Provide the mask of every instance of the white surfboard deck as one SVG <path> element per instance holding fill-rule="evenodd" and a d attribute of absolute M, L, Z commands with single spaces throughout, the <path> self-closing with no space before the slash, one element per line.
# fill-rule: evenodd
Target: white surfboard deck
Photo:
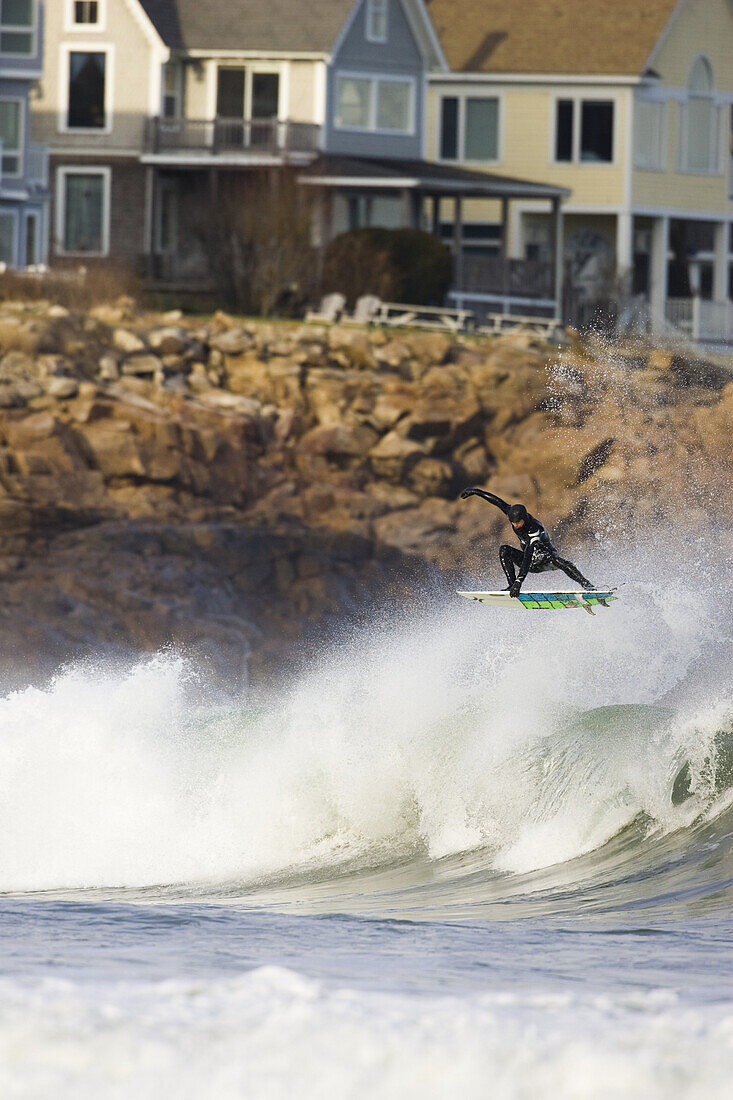
<path fill-rule="evenodd" d="M 536 609 L 549 610 L 581 608 L 593 616 L 595 606 L 606 606 L 618 597 L 614 595 L 614 590 L 594 590 L 567 592 L 520 592 L 518 597 L 512 598 L 507 591 L 459 591 L 458 594 L 468 599 L 493 606 L 509 608 L 534 610 Z"/>

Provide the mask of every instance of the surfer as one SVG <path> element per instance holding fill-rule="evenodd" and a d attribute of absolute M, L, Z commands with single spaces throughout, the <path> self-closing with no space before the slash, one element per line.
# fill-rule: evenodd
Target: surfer
<path fill-rule="evenodd" d="M 559 569 L 587 590 L 595 587 L 570 561 L 559 556 L 544 526 L 521 504 L 510 505 L 495 494 L 472 486 L 461 493 L 461 500 L 476 495 L 499 508 L 508 518 L 519 541 L 522 549 L 506 544 L 501 545 L 499 552 L 500 562 L 508 583 L 507 590 L 511 597 L 518 597 L 528 572 L 537 573 L 555 569 Z"/>

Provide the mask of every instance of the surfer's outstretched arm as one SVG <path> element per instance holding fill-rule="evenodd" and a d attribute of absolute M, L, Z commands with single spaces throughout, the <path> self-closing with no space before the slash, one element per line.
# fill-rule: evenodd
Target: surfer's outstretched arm
<path fill-rule="evenodd" d="M 464 490 L 461 494 L 461 499 L 465 499 L 471 495 L 476 495 L 499 508 L 507 516 L 510 505 L 501 498 L 494 494 L 475 487 L 471 487 Z"/>

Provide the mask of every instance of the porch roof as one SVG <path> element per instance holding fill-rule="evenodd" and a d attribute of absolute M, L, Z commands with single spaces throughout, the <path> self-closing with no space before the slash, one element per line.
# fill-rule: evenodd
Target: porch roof
<path fill-rule="evenodd" d="M 530 198 L 561 199 L 571 194 L 566 188 L 467 169 L 451 165 L 420 160 L 357 158 L 324 153 L 316 159 L 302 178 L 303 182 L 316 186 L 359 189 L 363 188 L 420 192 L 433 195 L 469 198 Z"/>

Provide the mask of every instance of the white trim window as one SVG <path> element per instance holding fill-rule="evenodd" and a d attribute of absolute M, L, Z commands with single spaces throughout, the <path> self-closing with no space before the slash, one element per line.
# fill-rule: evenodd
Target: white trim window
<path fill-rule="evenodd" d="M 558 97 L 554 102 L 554 137 L 553 158 L 556 163 L 613 164 L 615 157 L 615 100 L 609 99 Z"/>
<path fill-rule="evenodd" d="M 355 131 L 400 134 L 415 134 L 415 81 L 410 78 L 389 77 L 354 74 L 339 74 L 336 79 L 336 100 L 335 125 L 338 129 Z"/>
<path fill-rule="evenodd" d="M 99 45 L 89 49 L 86 44 L 65 43 L 62 47 L 62 63 L 59 70 L 62 87 L 61 104 L 65 104 L 60 119 L 60 129 L 64 132 L 109 133 L 111 128 L 112 109 L 113 55 L 112 47 Z"/>
<path fill-rule="evenodd" d="M 367 0 L 366 13 L 366 38 L 369 42 L 382 44 L 387 42 L 388 36 L 388 6 L 389 0 Z"/>
<path fill-rule="evenodd" d="M 168 61 L 163 65 L 161 114 L 163 118 L 172 119 L 178 119 L 182 117 L 183 111 L 183 65 L 178 61 Z"/>
<path fill-rule="evenodd" d="M 106 25 L 106 0 L 66 0 L 66 12 L 65 27 L 66 31 L 91 32 L 104 30 Z"/>
<path fill-rule="evenodd" d="M 25 123 L 24 108 L 25 104 L 23 99 L 18 97 L 8 97 L 2 96 L 0 100 L 0 140 L 2 151 L 2 177 L 22 177 L 23 159 L 23 140 Z"/>
<path fill-rule="evenodd" d="M 663 99 L 652 98 L 639 93 L 634 98 L 634 167 L 644 170 L 664 170 L 666 162 L 666 103 Z"/>
<path fill-rule="evenodd" d="M 68 166 L 57 169 L 57 195 L 58 199 L 56 225 L 57 249 L 60 254 L 70 256 L 103 257 L 109 253 L 109 227 L 111 168 Z"/>
<path fill-rule="evenodd" d="M 18 232 L 18 212 L 5 208 L 0 208 L 0 263 L 13 267 L 17 265 Z"/>
<path fill-rule="evenodd" d="M 441 120 L 439 154 L 440 160 L 453 161 L 467 161 L 487 163 L 497 163 L 500 158 L 500 97 L 494 96 L 444 96 L 441 100 Z"/>
<path fill-rule="evenodd" d="M 36 52 L 37 10 L 37 0 L 0 0 L 0 54 L 28 57 L 34 56 Z"/>
<path fill-rule="evenodd" d="M 720 173 L 719 159 L 720 109 L 715 99 L 715 89 L 712 66 L 706 57 L 699 55 L 693 63 L 688 81 L 686 102 L 681 105 L 680 114 L 681 131 L 680 138 L 680 166 L 683 172 L 710 175 Z"/>

